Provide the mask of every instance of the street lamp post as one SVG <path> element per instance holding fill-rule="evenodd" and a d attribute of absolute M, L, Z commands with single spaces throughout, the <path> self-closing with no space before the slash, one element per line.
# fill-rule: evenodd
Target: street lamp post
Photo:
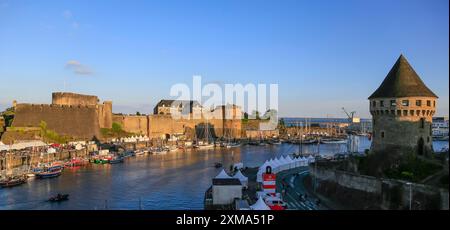
<path fill-rule="evenodd" d="M 412 210 L 412 183 L 410 182 L 405 183 L 408 185 L 409 185 L 409 210 Z"/>

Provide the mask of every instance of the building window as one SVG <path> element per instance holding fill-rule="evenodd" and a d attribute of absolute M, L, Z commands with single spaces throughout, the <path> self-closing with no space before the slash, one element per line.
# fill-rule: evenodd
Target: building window
<path fill-rule="evenodd" d="M 396 106 L 396 101 L 394 100 L 390 100 L 390 105 L 392 106 Z"/>
<path fill-rule="evenodd" d="M 385 134 L 383 130 L 381 133 L 381 138 L 384 138 Z"/>
<path fill-rule="evenodd" d="M 409 106 L 409 100 L 402 100 L 402 106 Z"/>
<path fill-rule="evenodd" d="M 402 112 L 401 114 L 401 110 L 397 110 L 397 116 L 401 116 Z"/>
<path fill-rule="evenodd" d="M 413 116 L 414 114 L 414 110 L 410 110 L 410 116 Z"/>
<path fill-rule="evenodd" d="M 408 110 L 403 110 L 403 116 L 407 116 L 408 114 Z"/>
<path fill-rule="evenodd" d="M 376 107 L 376 101 L 373 101 L 372 104 L 373 107 Z"/>
<path fill-rule="evenodd" d="M 433 101 L 433 107 L 437 106 L 436 105 L 436 101 Z"/>
<path fill-rule="evenodd" d="M 425 126 L 425 120 L 426 119 L 422 118 L 420 120 L 420 128 L 424 128 Z"/>
<path fill-rule="evenodd" d="M 380 107 L 384 107 L 384 101 L 382 99 L 380 102 Z"/>
<path fill-rule="evenodd" d="M 419 106 L 420 107 L 422 103 L 421 102 L 423 101 L 419 100 L 416 100 L 416 106 Z"/>
<path fill-rule="evenodd" d="M 427 106 L 430 107 L 431 105 L 431 101 L 429 100 L 427 100 Z"/>

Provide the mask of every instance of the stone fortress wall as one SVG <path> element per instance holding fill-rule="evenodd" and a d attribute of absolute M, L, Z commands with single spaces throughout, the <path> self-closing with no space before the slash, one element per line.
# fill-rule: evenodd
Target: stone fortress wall
<path fill-rule="evenodd" d="M 6 131 L 6 136 L 15 137 L 9 139 L 17 139 L 21 136 L 28 138 L 31 135 L 18 135 L 17 130 L 23 130 L 33 128 L 37 130 L 42 120 L 47 123 L 47 128 L 54 131 L 60 135 L 68 136 L 74 139 L 81 139 L 88 140 L 95 137 L 101 139 L 100 128 L 112 128 L 113 121 L 121 125 L 123 130 L 131 133 L 145 135 L 151 138 L 167 138 L 173 135 L 184 135 L 188 138 L 193 138 L 200 135 L 208 126 L 212 137 L 239 138 L 242 136 L 242 127 L 240 118 L 226 119 L 222 116 L 206 119 L 204 117 L 200 119 L 195 119 L 175 118 L 170 115 L 165 114 L 143 115 L 120 115 L 112 113 L 112 101 L 106 101 L 100 104 L 97 96 L 85 95 L 62 92 L 56 92 L 52 94 L 52 104 L 37 104 L 15 103 L 15 116 L 9 134 Z M 221 115 L 226 114 L 221 110 L 217 110 Z M 34 133 L 32 136 L 38 138 L 38 134 Z"/>
<path fill-rule="evenodd" d="M 142 135 L 146 135 L 150 138 L 165 138 L 174 134 L 177 135 L 181 135 L 185 134 L 189 138 L 193 138 L 195 130 L 200 130 L 196 132 L 202 133 L 202 128 L 209 127 L 211 134 L 217 137 L 241 138 L 241 120 L 205 119 L 182 119 L 184 118 L 175 119 L 170 115 L 155 114 L 153 115 L 144 115 L 140 116 L 132 115 L 113 115 L 113 122 L 120 124 L 125 131 Z"/>
<path fill-rule="evenodd" d="M 19 135 L 18 130 L 22 130 L 33 127 L 37 129 L 42 121 L 46 122 L 48 129 L 54 131 L 60 135 L 67 136 L 74 139 L 90 140 L 94 138 L 101 138 L 100 128 L 112 128 L 112 102 L 108 101 L 100 104 L 97 96 L 86 95 L 63 92 L 56 92 L 52 94 L 52 104 L 38 104 L 14 103 L 15 115 L 10 130 L 6 132 L 4 136 L 2 136 L 2 140 L 14 135 L 14 139 L 26 138 L 30 138 L 30 135 Z"/>
<path fill-rule="evenodd" d="M 97 107 L 93 106 L 79 105 L 80 106 L 44 104 L 17 104 L 15 108 L 15 116 L 11 127 L 39 127 L 41 121 L 45 121 L 47 124 L 47 128 L 56 132 L 61 135 L 72 136 L 70 137 L 85 139 L 90 139 L 94 137 L 100 137 L 100 128 L 97 113 Z"/>

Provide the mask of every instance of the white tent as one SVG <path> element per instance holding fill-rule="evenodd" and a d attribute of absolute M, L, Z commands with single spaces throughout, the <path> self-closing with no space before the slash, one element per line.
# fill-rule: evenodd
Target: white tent
<path fill-rule="evenodd" d="M 17 143 L 10 145 L 0 145 L 0 151 L 11 150 L 19 150 L 28 148 L 33 147 L 47 146 L 47 144 L 46 143 L 41 141 L 36 140 L 34 141 L 26 141 Z"/>
<path fill-rule="evenodd" d="M 223 168 L 222 171 L 214 178 L 217 179 L 228 179 L 233 178 L 227 174 Z"/>
<path fill-rule="evenodd" d="M 251 209 L 254 210 L 271 210 L 269 206 L 264 202 L 262 197 L 260 195 L 256 203 L 250 206 Z"/>
<path fill-rule="evenodd" d="M 295 168 L 295 163 L 289 156 L 285 156 L 285 160 L 289 163 L 288 164 L 289 169 L 291 169 Z"/>
<path fill-rule="evenodd" d="M 308 163 L 314 163 L 315 161 L 315 159 L 311 154 L 308 158 Z"/>
<path fill-rule="evenodd" d="M 280 166 L 280 171 L 283 171 L 288 169 L 288 162 L 286 162 L 286 160 L 282 157 L 279 158 Z"/>
<path fill-rule="evenodd" d="M 244 187 L 247 187 L 248 185 L 248 178 L 243 175 L 239 169 L 236 174 L 232 177 L 238 179 L 239 179 L 239 180 Z"/>

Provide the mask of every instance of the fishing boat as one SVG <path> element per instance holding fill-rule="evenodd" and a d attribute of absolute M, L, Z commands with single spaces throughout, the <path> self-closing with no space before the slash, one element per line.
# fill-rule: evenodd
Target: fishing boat
<path fill-rule="evenodd" d="M 155 154 L 161 155 L 162 154 L 166 154 L 168 151 L 166 149 L 162 148 L 157 148 L 152 152 Z"/>
<path fill-rule="evenodd" d="M 49 170 L 42 172 L 36 174 L 36 177 L 40 179 L 43 179 L 57 177 L 61 175 L 62 171 L 62 169 L 52 169 L 54 170 Z"/>
<path fill-rule="evenodd" d="M 234 142 L 230 143 L 226 143 L 225 146 L 227 148 L 233 148 L 241 146 L 241 144 L 236 142 L 232 143 Z"/>
<path fill-rule="evenodd" d="M 86 164 L 86 161 L 84 159 L 78 158 L 75 158 L 71 159 L 72 160 L 66 162 L 65 164 L 64 162 L 64 167 L 75 167 L 82 166 Z"/>
<path fill-rule="evenodd" d="M 65 201 L 69 199 L 69 194 L 56 194 L 58 195 L 49 198 L 48 201 L 51 202 L 58 202 Z"/>
<path fill-rule="evenodd" d="M 24 177 L 20 177 L 18 178 L 11 178 L 1 181 L 0 182 L 0 186 L 3 188 L 8 188 L 20 185 L 26 183 L 27 181 Z"/>
<path fill-rule="evenodd" d="M 117 156 L 115 157 L 110 160 L 109 159 L 109 164 L 115 164 L 122 163 L 124 162 L 124 158 L 120 156 Z"/>
<path fill-rule="evenodd" d="M 144 156 L 146 152 L 143 150 L 136 150 L 135 153 L 136 156 Z"/>
<path fill-rule="evenodd" d="M 302 144 L 314 144 L 318 143 L 318 140 L 317 139 L 309 138 L 311 139 L 306 139 L 301 141 Z"/>
<path fill-rule="evenodd" d="M 203 144 L 194 145 L 194 148 L 201 149 L 211 149 L 215 147 L 214 144 L 203 143 Z"/>

